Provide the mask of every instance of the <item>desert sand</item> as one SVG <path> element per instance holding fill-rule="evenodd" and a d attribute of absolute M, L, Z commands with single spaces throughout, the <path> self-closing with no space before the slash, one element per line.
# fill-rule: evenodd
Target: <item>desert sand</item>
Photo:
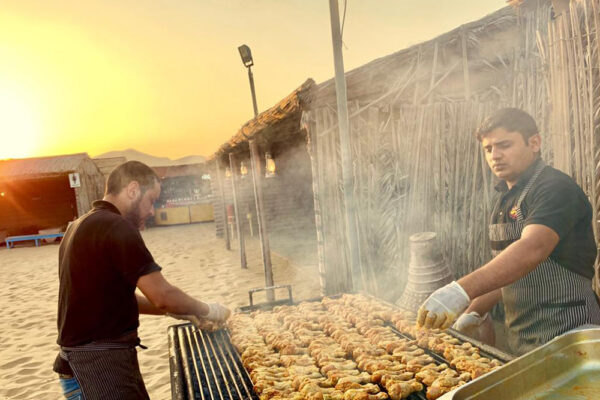
<path fill-rule="evenodd" d="M 40 247 L 22 244 L 13 249 L 0 248 L 0 384 L 0 399 L 60 399 L 62 395 L 56 374 L 51 369 L 58 350 L 56 324 L 58 284 L 58 244 L 46 244 Z M 191 295 L 208 302 L 218 301 L 232 308 L 248 304 L 248 289 L 265 286 L 259 243 L 256 239 L 247 242 L 248 269 L 244 270 L 240 268 L 238 251 L 225 249 L 223 240 L 215 237 L 214 223 L 152 228 L 142 232 L 145 242 L 168 280 Z M 151 399 L 171 399 L 168 354 L 167 327 L 180 322 L 168 317 L 141 315 L 139 334 L 147 350 L 138 350 L 141 369 Z M 290 261 L 274 253 L 272 257 L 275 284 L 292 284 L 296 300 L 319 296 L 318 273 L 315 266 L 296 266 Z M 257 295 L 257 302 L 264 301 L 264 295 Z"/>

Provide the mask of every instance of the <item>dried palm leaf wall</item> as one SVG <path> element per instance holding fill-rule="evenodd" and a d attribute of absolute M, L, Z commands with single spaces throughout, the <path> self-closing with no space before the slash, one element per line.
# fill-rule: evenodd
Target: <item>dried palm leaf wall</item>
<path fill-rule="evenodd" d="M 549 102 L 552 106 L 552 111 L 549 116 L 552 145 L 554 149 L 554 165 L 572 176 L 584 190 L 592 203 L 594 210 L 594 229 L 597 239 L 599 234 L 598 217 L 600 206 L 600 73 L 600 0 L 578 0 L 576 1 L 555 1 L 554 15 L 548 26 L 548 35 L 539 35 L 538 43 L 548 81 L 549 93 Z"/>
<path fill-rule="evenodd" d="M 500 107 L 513 106 L 525 109 L 536 118 L 542 131 L 544 157 L 551 163 L 563 149 L 556 149 L 550 122 L 551 107 L 548 94 L 552 82 L 545 76 L 537 41 L 546 36 L 551 14 L 549 2 L 539 2 L 536 7 L 517 17 L 508 15 L 505 10 L 498 13 L 503 25 L 500 33 L 511 40 L 508 47 L 505 42 L 498 54 L 477 36 L 486 34 L 486 26 L 468 27 L 400 54 L 401 60 L 388 62 L 396 68 L 381 72 L 386 60 L 375 61 L 372 72 L 367 65 L 357 72 L 347 74 L 355 201 L 357 212 L 357 230 L 360 253 L 360 276 L 351 276 L 348 267 L 341 171 L 335 103 L 321 100 L 331 95 L 322 89 L 313 109 L 302 118 L 309 130 L 309 148 L 313 169 L 313 182 L 322 292 L 327 293 L 362 288 L 392 300 L 399 296 L 405 284 L 409 260 L 408 236 L 419 231 L 436 231 L 445 257 L 454 276 L 459 277 L 473 270 L 489 259 L 487 228 L 494 183 L 473 132 L 486 116 Z M 381 85 L 382 78 L 387 91 L 375 96 L 353 82 L 361 80 L 373 86 Z M 446 53 L 446 63 L 439 57 Z"/>

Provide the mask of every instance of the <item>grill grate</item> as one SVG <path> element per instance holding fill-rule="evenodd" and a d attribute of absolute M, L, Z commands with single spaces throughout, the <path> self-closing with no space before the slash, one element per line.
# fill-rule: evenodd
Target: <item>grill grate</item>
<path fill-rule="evenodd" d="M 190 324 L 169 326 L 169 345 L 171 378 L 172 400 L 239 400 L 246 399 L 258 400 L 258 396 L 253 392 L 253 385 L 237 351 L 232 345 L 228 331 L 224 330 L 213 332 L 206 332 L 198 330 Z M 449 333 L 463 341 L 468 341 L 476 345 L 482 350 L 481 355 L 491 358 L 495 358 L 505 363 L 511 361 L 513 357 L 496 349 L 465 337 L 453 331 Z M 425 348 L 426 353 L 433 357 L 437 364 L 449 362 L 439 355 Z M 246 312 L 264 308 L 272 308 L 273 304 L 254 305 L 241 309 Z M 411 394 L 407 400 L 426 400 L 425 391 Z M 414 339 L 399 331 L 392 324 L 387 324 L 400 337 Z"/>
<path fill-rule="evenodd" d="M 172 399 L 225 400 L 259 399 L 252 390 L 252 384 L 249 376 L 242 363 L 237 351 L 232 346 L 228 332 L 221 330 L 210 333 L 198 330 L 190 324 L 169 326 L 169 339 Z"/>

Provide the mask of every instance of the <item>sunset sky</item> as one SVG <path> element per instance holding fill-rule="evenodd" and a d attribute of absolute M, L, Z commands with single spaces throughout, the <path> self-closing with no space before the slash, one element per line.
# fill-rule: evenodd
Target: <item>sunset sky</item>
<path fill-rule="evenodd" d="M 328 0 L 0 0 L 0 159 L 87 152 L 93 156 L 109 151 L 132 148 L 157 156 L 178 158 L 189 155 L 210 155 L 253 116 L 247 73 L 236 48 L 245 43 L 251 47 L 255 62 L 254 72 L 259 111 L 268 109 L 310 77 L 318 83 L 334 76 Z M 420 0 L 348 0 L 344 32 L 344 62 L 347 70 L 433 37 L 504 7 L 505 0 Z"/>

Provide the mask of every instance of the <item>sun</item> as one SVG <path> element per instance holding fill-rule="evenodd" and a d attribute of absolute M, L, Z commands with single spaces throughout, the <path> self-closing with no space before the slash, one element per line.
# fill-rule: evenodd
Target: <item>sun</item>
<path fill-rule="evenodd" d="M 26 100 L 24 96 L 18 94 L 13 91 L 8 90 L 0 85 L 0 159 L 11 158 L 20 158 L 32 156 L 35 150 L 39 146 L 41 137 L 41 125 L 34 109 Z"/>

